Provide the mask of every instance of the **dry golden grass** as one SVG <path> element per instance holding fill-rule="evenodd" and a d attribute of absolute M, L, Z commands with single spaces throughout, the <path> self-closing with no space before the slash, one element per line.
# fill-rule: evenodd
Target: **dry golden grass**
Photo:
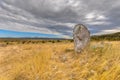
<path fill-rule="evenodd" d="M 52 44 L 54 43 L 28 44 L 23 44 L 9 45 L 5 47 L 0 47 L 0 80 L 120 80 L 120 43 L 119 41 L 116 41 L 112 42 L 106 42 L 102 43 L 96 42 L 91 42 L 91 46 L 86 50 L 82 52 L 84 53 L 78 54 L 74 53 L 74 48 L 73 43 L 67 42 L 69 43 L 64 42 L 56 43 Z"/>

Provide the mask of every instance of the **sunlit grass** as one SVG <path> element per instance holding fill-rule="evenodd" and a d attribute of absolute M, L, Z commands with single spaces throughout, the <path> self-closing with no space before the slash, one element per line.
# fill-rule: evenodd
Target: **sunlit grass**
<path fill-rule="evenodd" d="M 110 42 L 104 41 L 106 42 L 98 42 L 92 41 L 88 49 L 84 50 L 81 54 L 76 54 L 74 51 L 74 47 L 73 43 L 67 42 L 69 43 L 64 42 L 56 43 L 58 42 L 53 43 L 49 43 L 29 44 L 24 44 L 10 45 L 6 47 L 0 47 L 0 80 L 120 80 L 120 42 L 118 41 Z"/>

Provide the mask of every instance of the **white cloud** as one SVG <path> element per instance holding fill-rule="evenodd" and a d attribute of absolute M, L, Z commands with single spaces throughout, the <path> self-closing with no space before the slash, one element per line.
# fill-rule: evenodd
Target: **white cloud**
<path fill-rule="evenodd" d="M 94 19 L 96 16 L 97 15 L 93 12 L 88 14 L 84 17 L 87 19 Z"/>
<path fill-rule="evenodd" d="M 94 35 L 108 34 L 118 32 L 120 32 L 120 27 L 116 29 L 103 30 L 97 33 L 93 34 Z"/>
<path fill-rule="evenodd" d="M 106 20 L 107 18 L 103 15 L 97 15 L 96 19 L 99 20 Z"/>
<path fill-rule="evenodd" d="M 112 24 L 110 22 L 100 21 L 96 21 L 92 22 L 88 22 L 87 24 L 92 25 L 107 25 Z"/>

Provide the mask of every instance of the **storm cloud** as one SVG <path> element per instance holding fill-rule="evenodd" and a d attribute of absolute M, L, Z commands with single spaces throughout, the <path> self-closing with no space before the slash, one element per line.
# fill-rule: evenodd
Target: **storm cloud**
<path fill-rule="evenodd" d="M 85 24 L 91 32 L 91 34 L 101 34 L 108 33 L 119 32 L 120 30 L 120 0 L 115 0 L 117 1 L 111 0 L 0 0 L 0 29 L 10 30 L 28 32 L 34 32 L 52 34 L 59 35 L 65 37 L 71 37 L 72 35 L 72 30 L 75 24 L 82 23 L 80 24 Z"/>

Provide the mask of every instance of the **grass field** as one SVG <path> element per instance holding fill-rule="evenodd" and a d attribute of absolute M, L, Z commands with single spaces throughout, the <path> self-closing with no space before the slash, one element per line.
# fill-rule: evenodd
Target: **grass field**
<path fill-rule="evenodd" d="M 107 42 L 109 41 L 99 42 L 93 41 L 91 42 L 89 47 L 80 54 L 76 54 L 74 51 L 74 47 L 73 42 L 69 42 L 64 41 L 60 42 L 48 42 L 34 43 L 36 44 L 31 43 L 19 44 L 15 43 L 11 45 L 7 43 L 6 45 L 2 45 L 5 43 L 1 42 L 0 49 L 0 80 L 120 80 L 120 41 L 115 41 Z"/>

